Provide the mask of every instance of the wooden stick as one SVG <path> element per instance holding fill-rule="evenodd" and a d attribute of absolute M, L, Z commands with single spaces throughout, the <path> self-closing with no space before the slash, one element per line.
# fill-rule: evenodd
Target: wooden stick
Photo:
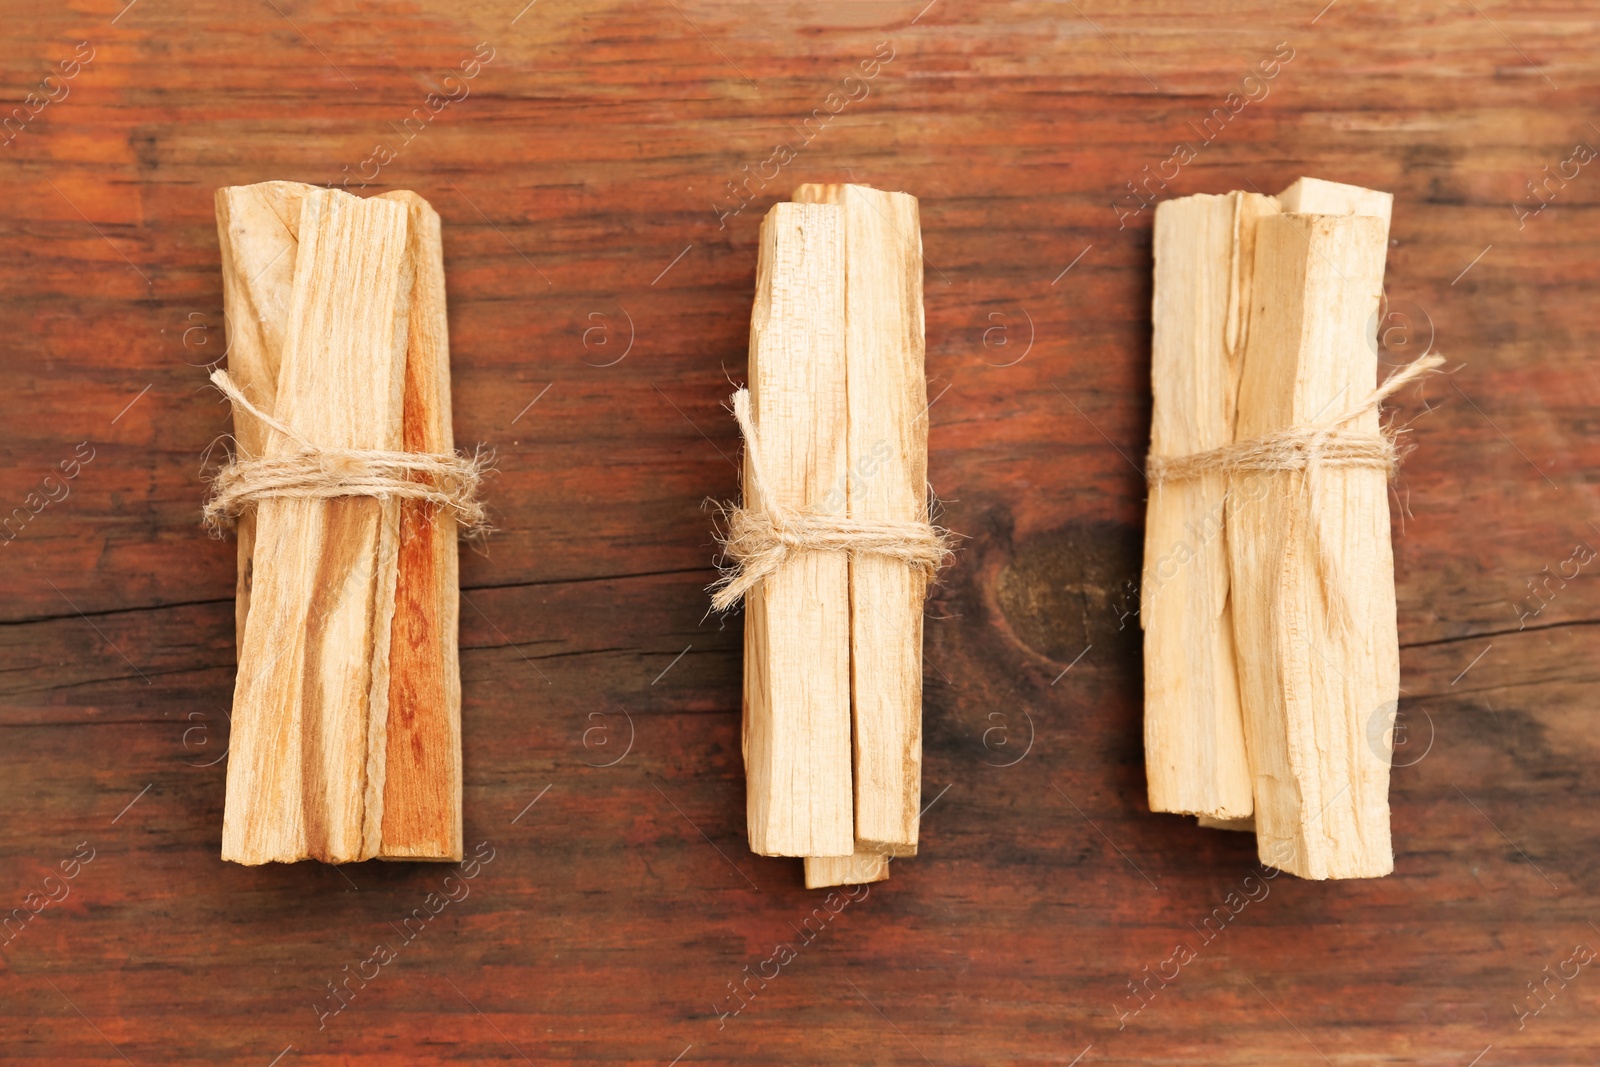
<path fill-rule="evenodd" d="M 841 553 L 805 552 L 793 557 L 746 595 L 743 746 L 746 767 L 748 826 L 751 850 L 763 855 L 848 856 L 854 851 L 851 778 L 850 643 L 847 560 Z M 846 376 L 842 210 L 832 205 L 777 204 L 762 223 L 751 332 L 749 387 L 772 497 L 777 504 L 797 508 L 820 506 L 826 494 L 844 479 L 846 468 Z M 747 458 L 743 480 L 749 488 L 753 475 Z"/>
<path fill-rule="evenodd" d="M 236 685 L 223 837 L 223 858 L 249 864 L 311 857 L 339 863 L 369 857 L 368 732 L 387 729 L 388 657 L 398 551 L 399 508 L 397 502 L 352 497 L 331 500 L 265 499 L 257 509 L 254 579 Z M 273 416 L 322 448 L 393 449 L 400 447 L 408 307 L 413 281 L 407 251 L 407 209 L 398 203 L 315 189 L 302 197 L 294 277 Z M 265 456 L 299 447 L 275 429 L 266 437 Z"/>
<path fill-rule="evenodd" d="M 1281 213 L 1370 216 L 1382 220 L 1382 239 L 1387 247 L 1393 200 L 1393 194 L 1361 187 L 1302 176 L 1276 197 Z"/>
<path fill-rule="evenodd" d="M 459 592 L 457 522 L 450 511 L 425 502 L 405 501 L 400 506 L 397 600 L 390 643 L 387 734 L 369 738 L 372 754 L 382 756 L 381 784 L 369 781 L 367 850 L 380 858 L 460 861 L 463 851 L 459 650 Z M 380 198 L 404 204 L 408 212 L 408 255 L 413 273 L 405 369 L 402 432 L 405 451 L 445 454 L 454 451 L 444 270 L 439 216 L 423 198 L 407 190 L 381 194 Z"/>
<path fill-rule="evenodd" d="M 1329 468 L 1317 472 L 1271 471 L 1234 475 L 1226 518 L 1242 702 L 1255 789 L 1255 822 L 1261 859 L 1307 878 L 1373 877 L 1393 870 L 1387 797 L 1389 762 L 1367 742 L 1373 717 L 1391 712 L 1398 694 L 1398 651 L 1386 473 L 1376 468 Z M 1370 332 L 1382 285 L 1386 224 L 1375 217 L 1292 214 L 1266 218 L 1258 224 L 1255 258 L 1255 301 L 1239 396 L 1238 437 L 1246 439 L 1311 423 L 1360 402 L 1376 385 L 1376 354 Z M 1369 409 L 1342 428 L 1377 433 L 1378 413 Z M 1251 491 L 1246 481 L 1266 478 L 1267 492 Z M 1348 620 L 1336 607 L 1341 598 L 1348 606 Z"/>
<path fill-rule="evenodd" d="M 1148 503 L 1140 619 L 1144 634 L 1146 768 L 1151 809 L 1232 821 L 1250 816 L 1253 809 L 1252 786 L 1239 703 L 1224 521 L 1227 479 L 1219 474 L 1151 486 Z M 1155 216 L 1152 366 L 1153 407 L 1151 453 L 1158 456 L 1189 455 L 1233 442 L 1238 382 L 1249 324 L 1256 221 L 1277 211 L 1271 197 L 1237 192 L 1223 195 L 1197 195 L 1160 203 Z"/>
<path fill-rule="evenodd" d="M 807 890 L 842 885 L 871 883 L 889 879 L 890 857 L 881 853 L 859 851 L 848 857 L 807 857 L 804 861 L 805 886 Z"/>
<path fill-rule="evenodd" d="M 230 376 L 258 408 L 269 413 L 274 409 L 296 259 L 301 199 L 312 186 L 290 182 L 267 182 L 254 185 L 218 189 L 214 197 L 222 265 L 228 364 Z M 249 511 L 238 518 L 237 529 L 236 647 L 242 649 L 246 618 L 249 612 L 256 516 Z M 269 429 L 247 411 L 234 413 L 234 435 L 239 447 L 250 455 L 263 455 Z"/>
<path fill-rule="evenodd" d="M 927 518 L 927 401 L 925 372 L 920 223 L 916 198 L 857 185 L 800 185 L 793 197 L 797 203 L 835 203 L 843 209 L 848 422 L 848 472 L 844 484 L 834 486 L 822 505 L 847 511 L 851 518 L 914 521 Z M 874 854 L 860 865 L 888 877 L 883 855 L 910 856 L 917 851 L 921 774 L 923 575 L 897 561 L 864 554 L 850 563 L 851 668 L 854 732 L 855 835 L 857 852 Z"/>

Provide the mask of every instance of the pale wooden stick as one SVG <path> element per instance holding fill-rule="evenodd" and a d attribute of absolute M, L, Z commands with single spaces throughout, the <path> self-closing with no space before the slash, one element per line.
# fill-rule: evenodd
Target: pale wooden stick
<path fill-rule="evenodd" d="M 871 883 L 888 879 L 890 874 L 890 857 L 881 853 L 859 851 L 848 857 L 807 857 L 804 861 L 805 886 L 807 890 L 842 885 Z"/>
<path fill-rule="evenodd" d="M 386 723 L 388 649 L 394 601 L 399 511 L 397 502 L 358 497 L 329 500 L 267 499 L 257 509 L 254 579 L 236 686 L 223 837 L 223 858 L 249 864 L 311 857 L 336 862 L 365 858 L 369 722 Z M 301 201 L 296 262 L 273 416 L 307 440 L 331 448 L 397 449 L 400 445 L 408 305 L 413 283 L 406 246 L 407 212 L 402 204 L 313 189 Z M 267 436 L 265 455 L 294 450 L 299 444 L 274 430 Z"/>
<path fill-rule="evenodd" d="M 1149 803 L 1153 811 L 1192 813 L 1220 821 L 1248 818 L 1254 807 L 1238 691 L 1225 533 L 1227 477 L 1210 473 L 1197 478 L 1151 485 L 1148 502 L 1140 618 L 1144 630 L 1145 744 Z M 1249 324 L 1256 221 L 1277 211 L 1271 197 L 1237 192 L 1223 195 L 1197 195 L 1164 202 L 1157 207 L 1154 229 L 1151 456 L 1183 456 L 1230 444 L 1234 439 L 1238 381 Z"/>
<path fill-rule="evenodd" d="M 1368 216 L 1382 221 L 1381 236 L 1386 248 L 1392 211 L 1393 197 L 1391 193 L 1308 177 L 1301 177 L 1276 196 L 1281 213 Z"/>
<path fill-rule="evenodd" d="M 301 200 L 311 185 L 277 181 L 247 186 L 219 188 L 214 197 L 222 267 L 228 365 L 231 378 L 262 411 L 273 412 L 295 267 Z M 247 512 L 237 520 L 236 647 L 242 649 L 245 623 L 249 611 L 255 532 L 255 513 Z M 246 411 L 234 412 L 234 437 L 241 451 L 254 457 L 264 454 L 268 428 Z"/>
<path fill-rule="evenodd" d="M 748 827 L 751 850 L 763 855 L 848 856 L 853 852 L 849 662 L 850 645 L 847 559 L 842 553 L 801 552 L 746 594 L 744 747 Z M 842 209 L 829 205 L 777 204 L 762 223 L 751 331 L 749 389 L 768 482 L 765 489 L 775 504 L 797 508 L 816 507 L 846 473 L 846 408 Z M 745 462 L 744 485 L 752 485 L 751 466 Z"/>
<path fill-rule="evenodd" d="M 920 221 L 916 197 L 855 185 L 801 185 L 794 194 L 795 203 L 837 203 L 843 210 L 848 413 L 848 474 L 823 500 L 824 508 L 846 509 L 852 519 L 916 521 L 927 519 L 927 397 L 925 372 Z M 851 665 L 854 729 L 855 832 L 857 852 L 878 855 L 862 863 L 887 875 L 881 856 L 916 854 L 921 785 L 922 655 L 925 575 L 896 560 L 862 553 L 850 563 Z"/>
<path fill-rule="evenodd" d="M 387 736 L 372 733 L 369 742 L 374 770 L 382 759 L 383 773 L 368 782 L 367 851 L 381 858 L 459 861 L 463 855 L 458 551 L 457 522 L 450 511 L 425 502 L 404 501 L 400 507 L 397 597 L 390 648 Z M 445 454 L 454 452 L 444 270 L 439 216 L 423 198 L 407 190 L 379 196 L 405 205 L 409 214 L 407 254 L 413 267 L 404 386 L 403 446 L 406 451 Z"/>
<path fill-rule="evenodd" d="M 1398 649 L 1386 474 L 1379 468 L 1317 468 L 1301 471 L 1269 471 L 1233 476 L 1227 518 L 1234 615 L 1247 743 L 1255 782 L 1255 821 L 1261 860 L 1307 878 L 1378 877 L 1393 870 L 1388 807 L 1389 760 L 1369 742 L 1374 718 L 1392 708 L 1398 692 Z M 1247 439 L 1316 422 L 1360 402 L 1376 385 L 1376 353 L 1369 336 L 1382 285 L 1386 224 L 1376 217 L 1291 214 L 1263 219 L 1258 226 L 1254 281 L 1256 296 L 1239 396 L 1238 437 Z M 1379 413 L 1369 408 L 1341 428 L 1377 434 Z M 1268 479 L 1268 492 L 1248 492 L 1243 482 L 1250 478 Z M 1333 606 L 1343 600 L 1350 618 Z"/>

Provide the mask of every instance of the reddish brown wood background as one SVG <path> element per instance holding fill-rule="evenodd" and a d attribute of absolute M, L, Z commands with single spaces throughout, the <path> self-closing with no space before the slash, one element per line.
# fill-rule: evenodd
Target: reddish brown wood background
<path fill-rule="evenodd" d="M 0 320 L 5 336 L 0 445 L 0 726 L 0 910 L 62 894 L 0 945 L 0 1050 L 14 1064 L 667 1063 L 1578 1064 L 1597 1060 L 1600 980 L 1588 967 L 1533 1006 L 1528 989 L 1600 937 L 1594 568 L 1577 567 L 1600 537 L 1594 164 L 1544 185 L 1548 208 L 1518 223 L 1528 186 L 1595 143 L 1596 13 L 1555 3 L 980 3 L 738 4 L 715 0 L 483 4 L 93 2 L 4 4 L 4 108 L 18 107 L 59 61 L 93 55 L 0 152 Z M 1281 186 L 1305 173 L 1394 191 L 1390 349 L 1399 357 L 1433 341 L 1460 369 L 1403 402 L 1418 446 L 1399 482 L 1396 539 L 1407 737 L 1393 787 L 1397 873 L 1381 881 L 1315 885 L 1280 876 L 1207 944 L 1198 930 L 1255 867 L 1249 840 L 1147 812 L 1143 797 L 1136 580 L 1146 433 L 1151 215 L 1126 193 L 1283 42 L 1294 56 L 1156 196 Z M 462 566 L 467 834 L 495 857 L 408 945 L 396 930 L 447 872 L 419 864 L 244 869 L 217 860 L 232 672 L 234 549 L 198 528 L 202 455 L 230 421 L 202 369 L 225 348 L 212 189 L 274 177 L 324 183 L 354 172 L 482 41 L 494 57 L 366 189 L 415 188 L 445 217 L 458 441 L 495 448 L 498 536 Z M 805 945 L 795 932 L 821 898 L 801 889 L 798 862 L 755 858 L 745 849 L 738 730 L 740 626 L 706 617 L 713 548 L 704 500 L 733 494 L 738 443 L 722 402 L 742 375 L 759 216 L 798 183 L 852 179 L 918 194 L 925 230 L 933 482 L 967 545 L 928 608 L 924 848 Z M 802 125 L 883 42 L 894 57 L 801 149 Z M 398 955 L 320 1030 L 316 1005 L 382 941 Z M 734 1016 L 728 990 L 783 940 L 800 952 Z M 1161 969 L 1181 941 L 1198 953 L 1136 1016 L 1128 984 Z M 780 141 L 800 151 L 737 215 L 725 183 L 762 172 Z"/>

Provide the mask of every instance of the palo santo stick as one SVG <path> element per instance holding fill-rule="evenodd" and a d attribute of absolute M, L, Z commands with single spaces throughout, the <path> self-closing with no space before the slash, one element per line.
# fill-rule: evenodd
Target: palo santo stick
<path fill-rule="evenodd" d="M 217 189 L 215 203 L 222 266 L 229 373 L 238 387 L 262 410 L 270 413 L 274 409 L 296 259 L 301 199 L 312 186 L 282 181 Z M 246 618 L 249 610 L 255 530 L 255 513 L 246 511 L 237 521 L 236 646 L 242 649 Z M 265 450 L 268 428 L 246 410 L 234 413 L 234 436 L 241 450 L 250 455 L 262 455 Z"/>
<path fill-rule="evenodd" d="M 1393 194 L 1347 184 L 1302 176 L 1276 197 L 1281 212 L 1287 214 L 1359 215 L 1377 218 L 1382 221 L 1382 238 L 1386 248 L 1392 211 Z"/>
<path fill-rule="evenodd" d="M 1144 634 L 1146 768 L 1151 809 L 1232 821 L 1250 816 L 1254 806 L 1239 701 L 1224 524 L 1227 477 L 1212 472 L 1192 479 L 1154 483 L 1149 492 L 1140 619 Z M 1152 364 L 1153 408 L 1150 453 L 1154 456 L 1190 455 L 1233 443 L 1238 382 L 1249 324 L 1254 232 L 1258 220 L 1277 211 L 1271 197 L 1237 192 L 1223 195 L 1196 195 L 1160 203 L 1155 218 Z"/>
<path fill-rule="evenodd" d="M 1368 745 L 1370 719 L 1398 698 L 1398 650 L 1386 472 L 1376 467 L 1325 466 L 1311 469 L 1255 471 L 1233 475 L 1227 518 L 1235 628 L 1246 734 L 1255 783 L 1255 822 L 1261 859 L 1307 878 L 1374 877 L 1393 871 L 1388 804 L 1389 763 Z M 1370 332 L 1382 285 L 1387 224 L 1375 217 L 1294 214 L 1265 218 L 1256 227 L 1254 307 L 1239 396 L 1238 436 L 1240 441 L 1311 424 L 1358 405 L 1376 385 L 1376 354 Z M 1340 428 L 1376 435 L 1378 412 L 1370 407 Z M 1268 479 L 1267 493 L 1244 491 L 1250 478 Z"/>
<path fill-rule="evenodd" d="M 399 503 L 364 496 L 331 499 L 267 498 L 258 503 L 252 592 L 236 684 L 222 858 L 248 864 L 309 858 L 340 862 L 368 858 L 366 823 L 370 723 L 386 723 L 388 646 L 394 606 Z M 292 291 L 273 415 L 297 434 L 324 448 L 397 450 L 401 443 L 401 414 L 411 276 L 405 206 L 380 199 L 362 200 L 340 192 L 312 190 L 302 197 Z M 274 429 L 267 437 L 264 456 L 292 452 L 298 445 Z"/>
<path fill-rule="evenodd" d="M 840 885 L 863 884 L 886 880 L 889 876 L 890 858 L 885 854 L 859 851 L 851 856 L 843 857 L 807 857 L 804 861 L 805 888 L 810 889 L 822 888 Z"/>
<path fill-rule="evenodd" d="M 743 751 L 746 765 L 748 830 L 751 850 L 762 855 L 849 856 L 854 850 L 851 778 L 850 643 L 847 557 L 840 552 L 799 552 L 746 594 Z M 844 479 L 846 468 L 846 386 L 842 210 L 832 205 L 777 204 L 762 222 L 751 332 L 748 387 L 771 497 L 777 506 L 820 507 L 826 494 Z M 743 484 L 752 487 L 752 464 L 746 456 Z"/>
<path fill-rule="evenodd" d="M 917 521 L 927 518 L 927 420 L 920 223 L 916 198 L 857 185 L 800 185 L 794 202 L 838 204 L 843 210 L 848 414 L 848 475 L 823 501 L 824 509 L 846 510 L 852 519 Z M 859 554 L 850 563 L 851 659 L 854 735 L 855 838 L 860 867 L 887 878 L 885 857 L 916 854 L 920 804 L 924 574 L 882 555 Z"/>
<path fill-rule="evenodd" d="M 367 851 L 381 858 L 460 861 L 463 851 L 460 711 L 458 553 L 456 518 L 448 509 L 423 501 L 403 501 L 400 506 L 399 551 L 395 609 L 390 648 L 387 735 L 372 733 L 368 741 L 374 755 L 382 754 L 382 782 L 368 781 Z M 424 199 L 407 190 L 379 196 L 405 205 L 409 214 L 407 254 L 413 267 L 403 401 L 403 446 L 406 451 L 442 454 L 454 452 L 444 274 L 439 216 Z"/>

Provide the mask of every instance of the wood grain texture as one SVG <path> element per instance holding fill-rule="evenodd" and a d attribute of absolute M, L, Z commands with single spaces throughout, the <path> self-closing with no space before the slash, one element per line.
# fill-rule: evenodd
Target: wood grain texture
<path fill-rule="evenodd" d="M 6 6 L 5 113 L 87 40 L 95 56 L 1 153 L 0 296 L 8 375 L 0 400 L 0 725 L 6 741 L 0 904 L 16 909 L 86 841 L 96 857 L 14 936 L 0 937 L 0 1047 L 11 1065 L 142 1065 L 508 1063 L 784 1064 L 1213 1064 L 1534 1067 L 1592 1063 L 1600 989 L 1590 966 L 1523 1026 L 1529 982 L 1589 941 L 1600 877 L 1599 583 L 1578 544 L 1596 544 L 1599 188 L 1591 162 L 1520 227 L 1514 207 L 1587 141 L 1600 72 L 1590 12 L 1558 4 L 1203 3 L 749 5 L 694 1 L 524 5 L 140 3 Z M 1395 875 L 1361 882 L 1255 881 L 1236 915 L 1258 861 L 1252 840 L 1147 811 L 1137 590 L 1146 490 L 1136 465 L 1148 442 L 1152 216 L 1126 185 L 1149 180 L 1147 199 L 1284 188 L 1303 174 L 1394 192 L 1382 372 L 1433 340 L 1459 370 L 1396 400 L 1413 442 L 1392 504 L 1406 737 L 1392 776 Z M 234 661 L 235 546 L 199 528 L 200 454 L 232 424 L 203 371 L 226 344 L 213 189 L 282 177 L 318 184 L 365 172 L 372 192 L 413 188 L 442 215 L 457 442 L 495 448 L 499 473 L 485 488 L 498 534 L 460 559 L 465 839 L 496 854 L 408 944 L 395 932 L 455 868 L 410 863 L 241 867 L 217 861 Z M 706 617 L 713 554 L 703 502 L 737 495 L 739 437 L 723 405 L 746 368 L 759 221 L 799 183 L 854 181 L 916 194 L 923 226 L 931 478 L 963 546 L 926 605 L 924 803 L 919 856 L 822 924 L 797 862 L 748 854 L 740 742 L 741 622 Z M 1284 40 L 1295 57 L 1204 146 L 1194 129 Z M 321 1030 L 315 1009 L 388 938 L 399 952 Z M 476 54 L 494 55 L 408 143 L 396 127 Z M 728 983 L 763 974 L 780 938 L 800 951 L 739 1010 Z M 1161 971 L 1180 940 L 1201 952 L 1141 1003 L 1127 985 Z M 1201 150 L 1177 171 L 1163 164 L 1181 138 Z M 374 175 L 377 142 L 398 152 Z"/>

